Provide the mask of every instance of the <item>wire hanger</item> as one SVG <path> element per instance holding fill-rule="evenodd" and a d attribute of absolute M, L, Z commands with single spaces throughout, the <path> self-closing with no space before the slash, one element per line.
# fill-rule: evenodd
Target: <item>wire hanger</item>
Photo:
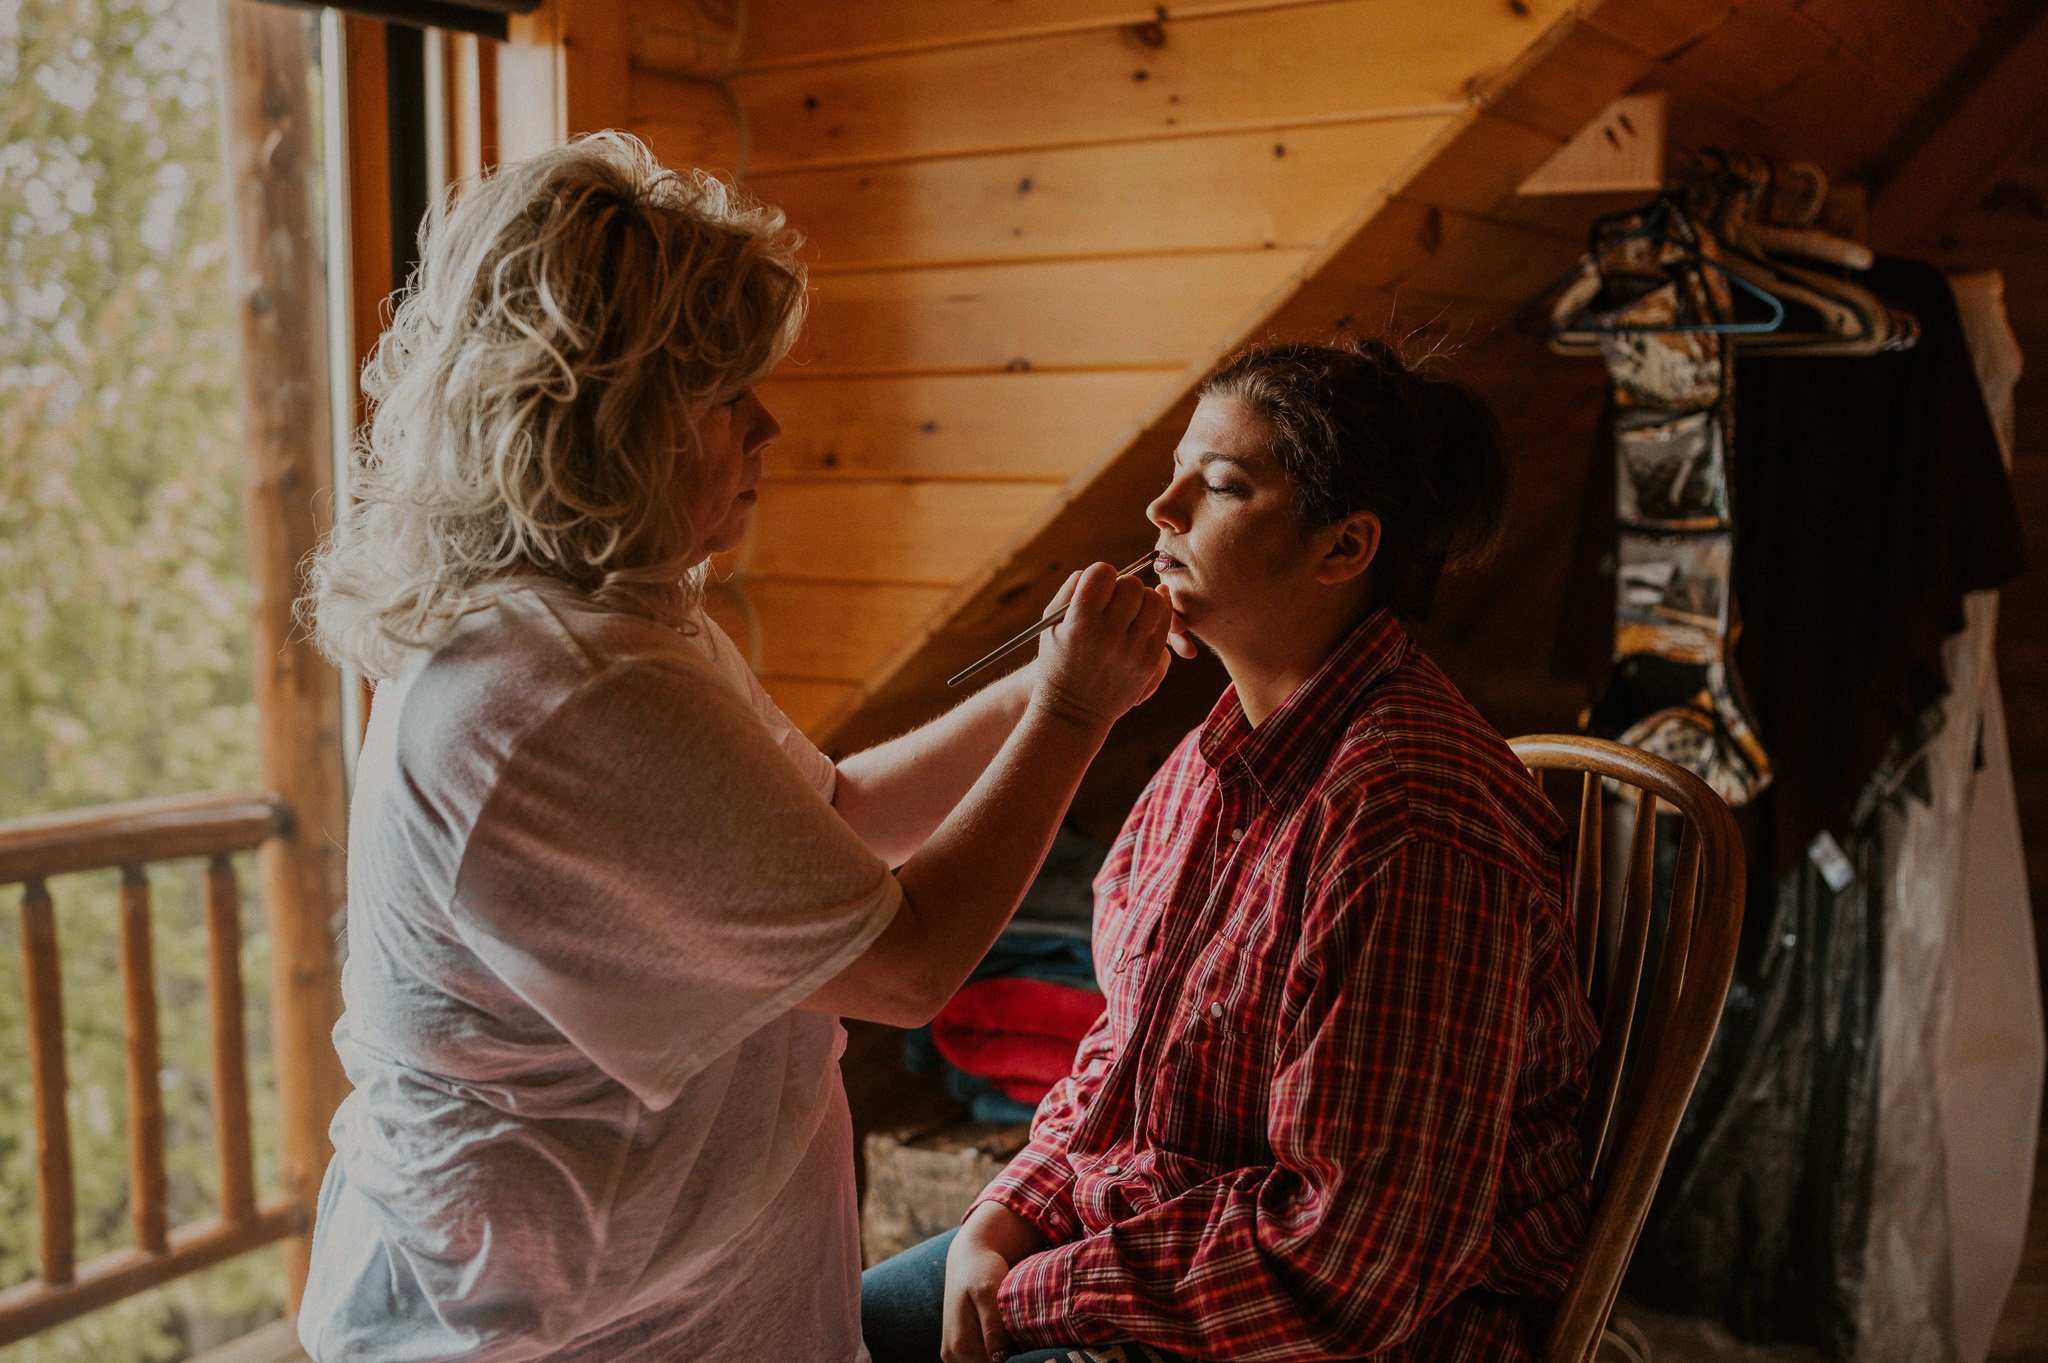
<path fill-rule="evenodd" d="M 1548 339 L 1560 348 L 1592 349 L 1602 335 L 1685 334 L 1752 336 L 1779 330 L 1788 315 L 1780 298 L 1670 231 L 1674 215 L 1683 220 L 1683 210 L 1667 195 L 1661 195 L 1645 211 L 1602 218 L 1596 222 L 1590 235 L 1595 247 L 1515 313 L 1514 323 L 1519 331 Z M 1769 315 L 1761 320 L 1662 324 L 1621 323 L 1604 325 L 1585 320 L 1612 281 L 1602 261 L 1618 246 L 1637 239 L 1660 239 L 1679 249 L 1678 259 L 1659 265 L 1668 276 L 1673 266 L 1706 268 L 1715 272 L 1736 291 L 1765 305 Z M 1612 229 L 1632 216 L 1642 220 L 1627 231 L 1616 234 Z M 1566 312 L 1572 320 L 1559 325 L 1557 313 Z"/>

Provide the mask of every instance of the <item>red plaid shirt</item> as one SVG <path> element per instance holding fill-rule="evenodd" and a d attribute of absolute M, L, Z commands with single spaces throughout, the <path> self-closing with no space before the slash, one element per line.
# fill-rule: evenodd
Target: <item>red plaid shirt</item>
<path fill-rule="evenodd" d="M 984 1194 L 1040 1227 L 1054 1246 L 1017 1264 L 999 1293 L 1004 1320 L 1020 1347 L 1137 1341 L 1177 1354 L 1242 1363 L 1380 1358 L 1448 1363 L 1529 1359 L 1584 1231 L 1587 1189 L 1577 1126 L 1596 1029 L 1578 988 L 1561 889 L 1560 820 L 1508 748 L 1384 611 L 1370 618 L 1256 730 L 1227 690 L 1206 722 L 1180 745 L 1140 798 L 1098 879 L 1094 945 L 1107 1009 L 1035 1116 L 1030 1144 Z"/>

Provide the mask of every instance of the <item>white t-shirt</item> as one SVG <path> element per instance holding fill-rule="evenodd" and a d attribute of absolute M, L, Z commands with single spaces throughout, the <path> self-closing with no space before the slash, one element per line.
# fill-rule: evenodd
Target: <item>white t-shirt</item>
<path fill-rule="evenodd" d="M 377 690 L 351 808 L 345 1012 L 334 1037 L 354 1091 L 339 1109 L 298 1330 L 314 1360 L 600 1360 L 615 1362 L 751 1357 L 862 1363 L 851 1131 L 837 1063 L 845 1038 L 837 1020 L 792 1009 L 847 965 L 885 928 L 902 901 L 897 881 L 831 809 L 835 770 L 774 707 L 727 638 L 708 620 L 692 638 L 570 599 L 522 588 L 465 617 L 452 637 Z"/>

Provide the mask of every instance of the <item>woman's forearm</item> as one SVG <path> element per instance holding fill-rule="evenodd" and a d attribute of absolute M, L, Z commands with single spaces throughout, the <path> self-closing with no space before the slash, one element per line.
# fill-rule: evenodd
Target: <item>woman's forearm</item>
<path fill-rule="evenodd" d="M 904 902 L 895 919 L 863 957 L 804 1003 L 804 1008 L 908 1026 L 922 1024 L 961 985 L 1006 924 L 1038 870 L 1081 779 L 1108 732 L 1108 724 L 1094 717 L 1065 714 L 1056 706 L 1034 701 L 952 812 L 898 873 Z"/>
<path fill-rule="evenodd" d="M 1166 636 L 1173 614 L 1163 593 L 1117 577 L 1113 568 L 1099 563 L 1070 578 L 1053 605 L 1069 607 L 1060 623 L 1040 636 L 1040 651 L 1021 720 L 921 849 L 897 872 L 903 902 L 889 925 L 854 962 L 800 1005 L 806 1009 L 908 1026 L 926 1022 L 965 979 L 1007 922 L 1039 868 L 1085 771 L 1118 717 L 1153 693 L 1166 670 Z"/>
<path fill-rule="evenodd" d="M 1023 1259 L 1048 1247 L 1048 1237 L 1031 1222 L 999 1203 L 985 1202 L 974 1207 L 962 1224 L 960 1237 L 992 1250 L 1013 1266 Z"/>
<path fill-rule="evenodd" d="M 927 841 L 988 767 L 1022 718 L 1031 692 L 1035 662 L 991 684 L 945 714 L 911 732 L 840 761 L 834 807 L 868 847 L 892 866 L 901 866 Z"/>

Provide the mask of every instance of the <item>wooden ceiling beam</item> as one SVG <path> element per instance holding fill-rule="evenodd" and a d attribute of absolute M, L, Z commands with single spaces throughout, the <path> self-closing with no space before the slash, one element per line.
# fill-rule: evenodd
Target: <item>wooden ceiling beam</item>
<path fill-rule="evenodd" d="M 2041 76 L 2048 68 L 2048 0 L 2023 0 L 1985 29 L 1976 50 L 1925 100 L 1922 109 L 1874 163 L 1870 229 L 1872 243 L 1885 251 L 1904 252 L 1928 248 L 1959 206 L 1976 202 L 2013 157 L 2021 153 L 2048 124 L 2048 84 Z"/>

